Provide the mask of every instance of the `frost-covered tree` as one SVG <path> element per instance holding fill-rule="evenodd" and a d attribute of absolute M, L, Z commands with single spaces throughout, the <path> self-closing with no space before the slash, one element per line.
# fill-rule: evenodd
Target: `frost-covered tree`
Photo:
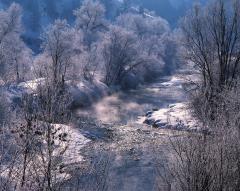
<path fill-rule="evenodd" d="M 70 78 L 70 70 L 72 62 L 72 56 L 75 52 L 74 51 L 75 30 L 70 27 L 65 21 L 57 20 L 54 24 L 49 27 L 43 35 L 43 43 L 42 47 L 44 52 L 37 57 L 35 62 L 39 64 L 35 71 L 37 73 L 36 77 L 42 76 L 45 79 L 37 81 L 38 85 L 32 94 L 24 95 L 21 100 L 22 105 L 16 118 L 17 123 L 14 129 L 13 139 L 15 140 L 18 151 L 18 166 L 14 166 L 19 176 L 16 180 L 16 188 L 30 190 L 57 190 L 56 185 L 59 180 L 59 170 L 61 167 L 63 154 L 67 148 L 67 133 L 65 133 L 63 128 L 59 128 L 56 124 L 69 122 L 70 116 L 69 110 L 71 101 L 71 97 L 68 91 L 65 81 Z"/>
<path fill-rule="evenodd" d="M 97 59 L 98 59 L 98 41 L 102 32 L 107 30 L 107 26 L 108 26 L 107 22 L 105 18 L 105 8 L 100 1 L 88 0 L 84 0 L 80 8 L 74 11 L 74 15 L 76 16 L 75 26 L 75 30 L 78 31 L 79 36 L 78 38 L 83 40 L 78 41 L 79 43 L 79 49 L 78 54 L 75 55 L 76 66 L 78 67 L 78 71 L 80 71 L 82 78 L 86 80 L 92 81 L 98 67 Z"/>
<path fill-rule="evenodd" d="M 42 36 L 43 44 L 42 43 L 43 52 L 38 61 L 40 61 L 43 63 L 39 63 L 39 66 L 35 66 L 40 70 L 39 73 L 41 77 L 50 77 L 53 84 L 63 83 L 70 78 L 70 73 L 72 65 L 73 67 L 73 62 L 72 57 L 74 53 L 74 48 L 76 43 L 75 34 L 75 30 L 69 26 L 65 20 L 56 20 L 55 23 L 50 26 Z"/>
<path fill-rule="evenodd" d="M 117 24 L 133 32 L 136 34 L 141 44 L 140 48 L 143 53 L 154 60 L 155 60 L 154 64 L 148 65 L 144 65 L 143 71 L 147 71 L 146 74 L 146 78 L 150 78 L 154 77 L 153 73 L 157 74 L 163 70 L 168 73 L 170 69 L 175 69 L 177 64 L 173 61 L 177 59 L 177 50 L 178 46 L 176 42 L 176 38 L 173 38 L 174 36 L 171 31 L 168 22 L 160 17 L 148 15 L 144 15 L 129 13 L 120 15 L 117 19 Z"/>
<path fill-rule="evenodd" d="M 142 16 L 144 15 L 137 14 L 127 13 L 120 15 L 117 19 L 117 24 L 129 30 L 131 30 L 135 32 L 140 38 L 144 38 L 146 36 L 150 36 L 155 35 L 160 36 L 164 34 L 165 33 L 170 32 L 170 28 L 168 22 L 162 18 L 160 17 L 148 15 Z"/>
<path fill-rule="evenodd" d="M 30 95 L 23 98 L 26 107 L 22 108 L 22 114 L 27 117 L 23 118 L 25 123 L 20 128 L 24 136 L 20 141 L 25 148 L 30 142 L 38 152 L 34 152 L 34 156 L 33 160 L 30 158 L 28 153 L 22 152 L 23 157 L 22 163 L 24 168 L 24 163 L 26 156 L 31 166 L 26 166 L 27 174 L 23 170 L 21 184 L 27 187 L 27 178 L 31 181 L 33 181 L 32 185 L 36 184 L 38 180 L 38 189 L 55 190 L 57 186 L 58 177 L 62 162 L 61 158 L 67 148 L 64 146 L 67 141 L 67 133 L 57 128 L 55 124 L 68 122 L 70 118 L 70 114 L 69 110 L 71 101 L 71 97 L 65 82 L 71 79 L 72 68 L 74 63 L 73 57 L 77 53 L 77 40 L 80 35 L 76 35 L 76 30 L 70 27 L 65 20 L 56 20 L 45 32 L 42 37 L 43 43 L 42 45 L 43 51 L 35 60 L 35 70 L 37 77 L 41 77 L 45 80 L 40 81 L 37 88 L 34 93 L 35 95 Z M 37 173 L 30 180 L 29 174 L 33 172 L 37 168 Z M 33 145 L 32 141 L 37 141 L 38 145 Z M 35 127 L 33 131 L 29 124 Z"/>
<path fill-rule="evenodd" d="M 31 52 L 24 43 L 21 37 L 23 30 L 21 23 L 21 19 L 22 15 L 21 7 L 17 4 L 13 3 L 6 11 L 1 11 L 0 14 L 0 56 L 1 78 L 6 82 L 13 81 L 18 82 L 25 79 L 26 72 L 29 65 L 31 61 Z"/>
<path fill-rule="evenodd" d="M 102 53 L 104 62 L 105 70 L 105 83 L 108 85 L 115 85 L 120 84 L 125 75 L 133 71 L 142 64 L 147 63 L 147 60 L 145 56 L 140 50 L 140 44 L 138 39 L 136 35 L 132 32 L 120 27 L 116 26 L 111 26 L 109 31 L 104 35 L 102 45 Z"/>
<path fill-rule="evenodd" d="M 78 30 L 81 29 L 84 33 L 84 38 L 85 44 L 89 47 L 91 46 L 92 42 L 96 41 L 96 39 L 98 36 L 98 32 L 103 30 L 106 29 L 107 23 L 105 19 L 105 9 L 103 5 L 98 1 L 89 0 L 85 0 L 80 8 L 74 11 L 74 15 L 76 16 L 76 21 L 75 25 Z"/>

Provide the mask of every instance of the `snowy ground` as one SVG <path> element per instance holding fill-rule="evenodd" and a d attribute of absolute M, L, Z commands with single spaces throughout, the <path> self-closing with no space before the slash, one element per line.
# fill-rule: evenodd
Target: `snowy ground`
<path fill-rule="evenodd" d="M 74 128 L 73 126 L 60 124 L 56 124 L 53 126 L 57 129 L 59 129 L 58 133 L 61 134 L 67 133 L 66 141 L 66 145 L 67 147 L 66 151 L 63 156 L 64 160 L 66 165 L 70 165 L 78 163 L 83 161 L 84 160 L 82 155 L 81 154 L 80 150 L 90 142 L 90 140 L 80 133 L 79 129 Z M 65 146 L 64 144 L 63 146 Z"/>

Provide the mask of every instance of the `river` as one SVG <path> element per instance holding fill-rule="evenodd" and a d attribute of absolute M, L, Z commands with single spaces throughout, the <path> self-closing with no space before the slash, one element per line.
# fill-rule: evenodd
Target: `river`
<path fill-rule="evenodd" d="M 159 165 L 167 162 L 167 158 L 166 154 L 167 150 L 166 141 L 172 131 L 165 129 L 156 129 L 139 122 L 139 119 L 143 117 L 147 111 L 157 110 L 168 107 L 171 104 L 185 102 L 187 97 L 183 87 L 184 81 L 182 77 L 187 75 L 186 71 L 181 71 L 174 75 L 165 77 L 161 77 L 150 83 L 140 86 L 138 89 L 125 92 L 119 92 L 104 98 L 89 108 L 78 110 L 75 115 L 79 118 L 79 124 L 81 133 L 87 136 L 92 141 L 81 150 L 88 164 L 92 169 L 80 173 L 75 171 L 78 182 L 85 184 L 85 190 L 98 190 L 121 191 L 146 191 L 167 189 L 165 184 L 159 176 L 159 170 L 163 170 Z M 81 124 L 82 116 L 87 116 L 91 122 L 85 122 Z"/>

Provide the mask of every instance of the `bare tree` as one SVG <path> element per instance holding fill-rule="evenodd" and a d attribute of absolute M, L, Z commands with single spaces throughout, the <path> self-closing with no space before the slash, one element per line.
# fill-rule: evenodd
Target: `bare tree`
<path fill-rule="evenodd" d="M 138 67 L 149 61 L 139 51 L 139 42 L 137 36 L 133 33 L 122 28 L 117 26 L 111 26 L 109 32 L 105 34 L 104 39 L 102 43 L 102 53 L 104 62 L 105 72 L 105 83 L 108 85 L 116 85 L 120 83 L 124 76 Z"/>
<path fill-rule="evenodd" d="M 43 168 L 41 175 L 43 178 L 42 186 L 49 190 L 53 190 L 58 180 L 57 173 L 59 170 L 61 163 L 59 159 L 64 153 L 66 149 L 65 143 L 67 142 L 67 133 L 63 131 L 63 129 L 55 127 L 55 124 L 68 122 L 70 118 L 70 110 L 71 97 L 68 91 L 65 81 L 70 79 L 71 73 L 70 67 L 72 63 L 71 57 L 73 53 L 73 49 L 74 31 L 66 25 L 66 21 L 57 20 L 54 25 L 51 26 L 44 36 L 44 40 L 43 44 L 44 50 L 44 55 L 46 55 L 49 62 L 44 63 L 40 71 L 44 79 L 43 84 L 40 84 L 37 90 L 35 98 L 35 107 L 37 119 L 41 120 L 40 127 L 40 136 L 44 144 L 39 148 L 40 158 L 41 160 L 39 161 Z"/>
<path fill-rule="evenodd" d="M 69 68 L 72 62 L 71 57 L 73 48 L 74 31 L 70 29 L 65 21 L 56 21 L 55 25 L 51 26 L 44 36 L 43 48 L 44 48 L 43 54 L 45 58 L 36 72 L 36 77 L 42 76 L 43 80 L 39 81 L 36 80 L 37 88 L 32 90 L 34 92 L 23 95 L 17 114 L 13 123 L 9 126 L 11 131 L 4 135 L 10 137 L 14 147 L 9 152 L 7 146 L 5 152 L 1 152 L 1 157 L 6 153 L 11 156 L 11 160 L 6 163 L 6 167 L 1 176 L 5 177 L 15 190 L 57 190 L 57 183 L 65 178 L 66 174 L 62 173 L 63 156 L 67 149 L 68 145 L 68 133 L 64 129 L 64 125 L 56 125 L 59 123 L 63 124 L 69 122 L 71 116 L 69 110 L 71 101 L 71 97 L 68 91 L 65 81 L 70 78 L 70 72 Z M 6 177 L 6 171 L 8 175 Z"/>
<path fill-rule="evenodd" d="M 43 40 L 43 55 L 45 58 L 45 63 L 39 67 L 40 71 L 36 71 L 41 74 L 45 73 L 46 76 L 52 78 L 48 80 L 52 80 L 53 84 L 59 84 L 59 82 L 65 83 L 65 80 L 69 80 L 70 75 L 69 74 L 73 65 L 72 56 L 74 53 L 74 40 L 75 31 L 69 27 L 66 21 L 64 20 L 56 20 L 54 24 L 50 26 L 48 30 L 44 33 L 42 38 Z"/>
<path fill-rule="evenodd" d="M 184 43 L 187 51 L 187 58 L 193 62 L 198 68 L 202 75 L 203 88 L 207 89 L 209 100 L 213 96 L 215 91 L 221 91 L 225 86 L 232 87 L 234 80 L 238 77 L 240 57 L 239 48 L 240 40 L 239 36 L 240 30 L 240 6 L 239 1 L 234 1 L 231 8 L 224 1 L 220 0 L 221 1 L 215 1 L 204 9 L 197 5 L 194 8 L 182 21 L 182 29 L 184 36 Z"/>
<path fill-rule="evenodd" d="M 239 150 L 238 128 L 232 126 L 228 129 L 222 124 L 226 122 L 223 120 L 217 124 L 213 124 L 219 129 L 210 135 L 198 133 L 188 133 L 175 136 L 170 139 L 170 143 L 171 147 L 169 161 L 167 168 L 168 172 L 170 175 L 167 180 L 168 184 L 171 183 L 171 190 L 194 191 L 207 190 L 211 191 L 218 190 L 238 190 L 239 188 Z"/>
<path fill-rule="evenodd" d="M 237 80 L 239 77 L 239 31 L 240 29 L 239 16 L 240 5 L 238 0 L 232 4 L 220 0 L 213 3 L 204 8 L 197 6 L 184 18 L 182 27 L 187 58 L 195 64 L 198 68 L 202 77 L 195 96 L 191 104 L 196 116 L 201 121 L 200 131 L 194 132 L 182 132 L 171 138 L 170 143 L 172 149 L 169 162 L 169 170 L 172 180 L 170 180 L 172 190 L 181 190 L 192 191 L 207 190 L 211 191 L 220 190 L 239 190 L 239 143 L 239 84 Z"/>

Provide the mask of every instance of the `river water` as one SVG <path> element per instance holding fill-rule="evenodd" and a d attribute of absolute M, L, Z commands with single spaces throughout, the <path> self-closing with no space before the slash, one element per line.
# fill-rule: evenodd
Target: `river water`
<path fill-rule="evenodd" d="M 89 187 L 85 190 L 132 191 L 140 191 L 163 190 L 167 189 L 165 184 L 160 178 L 158 169 L 162 170 L 159 165 L 167 162 L 166 152 L 167 152 L 166 140 L 169 135 L 169 130 L 155 129 L 145 124 L 139 123 L 139 119 L 149 110 L 155 110 L 168 107 L 171 104 L 185 102 L 187 99 L 186 94 L 183 88 L 185 72 L 179 72 L 178 74 L 157 79 L 153 82 L 142 86 L 135 90 L 124 92 L 116 93 L 101 100 L 88 109 L 80 110 L 76 112 L 77 116 L 91 116 L 91 119 L 98 122 L 103 125 L 87 125 L 80 129 L 82 133 L 88 135 L 92 139 L 91 143 L 86 145 L 82 151 L 86 161 L 91 161 L 93 171 L 88 171 L 83 175 L 78 175 L 83 182 Z M 111 133 L 110 138 L 106 140 L 107 133 Z"/>

